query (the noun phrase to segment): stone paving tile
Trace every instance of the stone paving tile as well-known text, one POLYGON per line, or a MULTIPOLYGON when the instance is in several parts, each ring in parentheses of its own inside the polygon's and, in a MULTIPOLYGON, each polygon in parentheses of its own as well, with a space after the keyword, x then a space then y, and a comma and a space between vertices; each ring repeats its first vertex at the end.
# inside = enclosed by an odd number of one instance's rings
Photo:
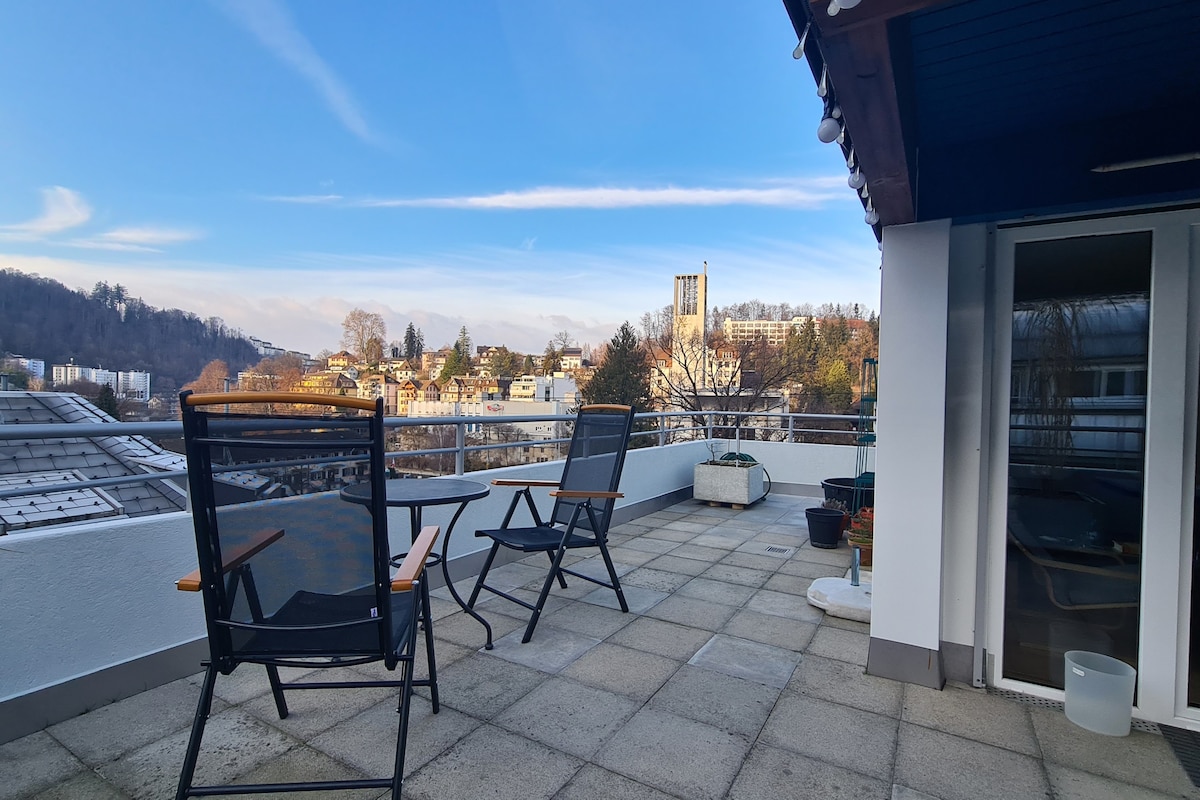
POLYGON ((14 800, 64 781, 84 771, 85 767, 74 755, 45 731, 40 731, 1 745, 0 746, 0 800, 14 800))
POLYGON ((620 547, 614 547, 610 549, 610 555, 615 564, 620 564, 632 567, 637 567, 642 565, 657 557, 658 552, 646 551, 631 547, 625 546, 620 547))
POLYGON ((705 562, 711 565, 723 559, 729 554, 728 550, 718 548, 696 545, 694 541, 682 544, 670 551, 670 556, 692 559, 705 562))
POLYGON ((808 544, 804 545, 794 558, 816 563, 841 567, 842 571, 849 568, 852 558, 852 550, 843 543, 837 548, 833 549, 815 548, 808 544))
POLYGON ((763 743, 791 751, 885 781, 891 781, 899 724, 897 720, 812 697, 784 692, 769 718, 759 739, 763 743))
POLYGON ((607 643, 601 643, 563 670, 562 676, 602 689, 642 701, 648 700, 681 666, 677 661, 643 651, 607 643))
POLYGON ((531 738, 553 748, 586 760, 640 708, 640 702, 621 695, 562 678, 551 678, 495 718, 493 723, 514 733, 531 738))
POLYGON ((1200 797, 1200 791, 1191 784, 1166 740, 1161 736, 1134 730, 1127 737, 1111 737, 1093 733, 1071 723, 1061 711, 1030 706, 1029 711, 1036 735, 1046 764, 1056 764, 1162 792, 1191 797, 1200 797))
MULTIPOLYGON (((285 693, 289 713, 286 718, 280 720, 272 695, 262 695, 239 706, 245 712, 301 741, 306 741, 337 723, 352 716, 369 707, 384 701, 398 702, 400 688, 379 687, 375 688, 300 690, 285 693)), ((356 680, 360 677, 352 670, 333 670, 322 671, 321 679, 331 681, 356 680)), ((398 680, 402 677, 398 671, 388 679, 398 680)))
POLYGON ((825 616, 824 612, 808 603, 806 596, 793 594, 765 589, 759 589, 746 604, 747 608, 758 612, 808 622, 820 622, 825 616))
MULTIPOLYGON (((819 577, 839 577, 844 575, 846 568, 840 565, 832 565, 808 561, 801 558, 794 557, 779 567, 778 574, 784 574, 815 579, 819 577)), ((804 548, 800 553, 805 554, 808 548, 804 548)))
MULTIPOLYGON (((634 617, 631 613, 620 611, 615 593, 602 587, 597 590, 598 599, 611 598, 611 604, 599 604, 588 601, 576 602, 547 614, 543 614, 538 629, 535 633, 535 641, 542 625, 551 625, 580 635, 603 639, 630 623, 634 617)), ((634 606, 630 601, 630 593, 623 587, 627 603, 633 611, 634 606)))
POLYGON ((759 743, 751 750, 728 795, 731 800, 885 800, 892 797, 892 787, 887 782, 820 761, 759 743))
MULTIPOLYGON (((483 647, 486 641, 486 632, 482 625, 472 617, 464 613, 436 621, 434 625, 436 655, 438 645, 444 640, 473 651, 483 647)), ((520 606, 497 598, 493 603, 476 607, 492 627, 493 638, 499 638, 519 628, 523 629, 527 621, 499 612, 502 604, 519 610, 520 606)))
POLYGON ((694 576, 656 568, 642 567, 631 572, 622 578, 622 587, 638 586, 666 593, 672 592, 688 582, 694 576))
POLYGON ((732 676, 754 681, 779 689, 786 686, 800 658, 800 654, 790 650, 721 634, 717 634, 689 660, 688 664, 732 676))
POLYGON ((677 542, 674 542, 662 539, 642 537, 634 540, 631 540, 623 546, 623 548, 643 551, 651 553, 662 554, 672 550, 681 545, 677 542))
POLYGON ((948 685, 941 691, 915 685, 907 685, 905 689, 902 719, 907 722, 1040 758, 1041 752, 1028 714, 1029 706, 980 690, 948 685))
MULTIPOLYGON (((441 703, 481 719, 490 719, 526 694, 547 678, 547 673, 486 655, 477 653, 450 666, 439 672, 439 688, 441 703)), ((428 689, 422 688, 415 690, 423 696, 428 696, 428 689)))
POLYGON ((648 617, 640 617, 609 638, 607 642, 655 654, 680 662, 688 661, 712 636, 711 631, 690 627, 648 617))
MULTIPOLYGON (((332 758, 325 753, 301 746, 293 749, 236 777, 236 783, 269 783, 310 781, 353 780, 367 778, 385 778, 391 775, 394 765, 390 762, 378 773, 365 774, 332 758)), ((378 788, 348 791, 336 790, 305 792, 301 795, 306 800, 357 800, 378 797, 378 788)))
POLYGON ((736 608, 744 605, 755 592, 755 588, 733 583, 729 583, 700 576, 693 579, 676 590, 675 595, 697 598, 732 606, 736 608))
POLYGON ((1052 763, 1046 763, 1045 766, 1053 795, 1056 800, 1095 800, 1099 798, 1121 798, 1121 800, 1164 800, 1181 796, 1174 793, 1164 793, 1133 785, 1052 763))
POLYGON ((479 652, 484 655, 501 659, 545 672, 558 673, 586 652, 600 643, 600 639, 550 625, 539 624, 530 642, 523 644, 524 629, 518 629, 495 641, 493 649, 479 652))
POLYGON ((711 567, 700 575, 706 578, 758 588, 765 584, 770 577, 772 573, 767 571, 736 566, 723 563, 719 563, 711 567))
POLYGON ((755 570, 763 571, 769 574, 773 573, 781 566, 781 559, 764 555, 744 552, 735 550, 724 558, 720 563, 724 565, 739 567, 755 570))
POLYGON ((761 683, 715 672, 697 666, 683 665, 650 700, 650 706, 752 738, 757 736, 779 696, 779 690, 761 683))
POLYGON ((665 599, 646 612, 648 616, 687 626, 715 631, 722 627, 735 611, 733 607, 695 598, 683 597, 676 594, 665 599))
POLYGON ((870 624, 864 622, 836 617, 829 614, 822 622, 823 626, 833 628, 860 633, 869 636, 870 632, 870 624))
POLYGON ((867 634, 833 628, 821 625, 807 648, 808 653, 848 662, 866 667, 869 638, 867 634))
POLYGON ((601 797, 605 800, 675 800, 671 796, 646 785, 588 763, 584 766, 568 784, 555 796, 555 800, 597 800, 601 797))
POLYGON ((719 528, 715 528, 707 532, 699 535, 692 539, 688 544, 711 549, 718 549, 731 552, 746 541, 746 537, 737 532, 719 528))
MULTIPOLYGON (((232 674, 219 676, 214 687, 214 697, 232 706, 270 691, 267 674, 264 667, 246 663, 236 668, 232 674)), ((282 682, 291 682, 312 675, 315 669, 279 668, 279 674, 282 682)), ((195 685, 192 706, 193 712, 198 701, 205 672, 200 671, 183 679, 195 685)))
MULTIPOLYGON (((395 703, 387 702, 379 704, 332 728, 309 742, 309 746, 354 767, 367 776, 390 775, 395 755, 395 744, 399 722, 395 703)), ((404 775, 410 775, 485 723, 443 704, 438 714, 433 714, 431 705, 426 698, 415 696, 411 705, 404 775)))
POLYGON ((686 521, 681 519, 666 523, 662 527, 667 530, 671 530, 695 534, 706 532, 712 525, 711 521, 697 522, 686 521))
POLYGON ((902 723, 896 757, 895 780, 901 784, 946 800, 975 800, 981 797, 1031 798, 1048 797, 1050 788, 1041 763, 1036 759, 1026 755, 907 723, 902 723))
MULTIPOLYGON (((644 613, 669 596, 668 592, 632 585, 622 580, 622 592, 625 598, 630 613, 635 615, 644 613)), ((603 587, 599 587, 581 598, 582 602, 614 610, 621 611, 616 593, 611 590, 603 587)))
POLYGON ((720 632, 728 635, 789 649, 799 652, 807 647, 818 627, 817 622, 803 622, 775 615, 765 614, 747 609, 743 609, 736 612, 720 632))
MULTIPOLYGON (((281 755, 296 744, 295 740, 235 707, 213 716, 208 721, 195 775, 195 784, 211 785, 231 782, 238 776, 281 755)), ((158 740, 97 768, 100 775, 136 800, 159 800, 175 793, 190 731, 184 730, 158 740)))
POLYGON ((596 754, 595 762, 603 767, 673 795, 691 800, 720 800, 732 783, 750 746, 748 738, 680 716, 651 708, 644 708, 636 714, 616 736, 596 754))
POLYGON ((863 667, 856 664, 821 657, 808 652, 802 659, 787 686, 787 690, 838 703, 889 717, 899 718, 903 707, 904 685, 899 682, 866 674, 863 667))
POLYGON ((489 725, 479 728, 442 755, 423 767, 407 780, 404 788, 406 796, 416 800, 443 800, 447 798, 482 798, 481 788, 486 786, 486 796, 491 800, 550 800, 584 764, 578 759, 528 739, 489 725))
POLYGON ((645 538, 658 539, 678 543, 689 541, 697 535, 695 532, 674 530, 659 527, 645 534, 645 538))
POLYGON ((676 573, 694 577, 705 571, 710 566, 710 562, 671 555, 663 555, 647 563, 646 568, 676 573))
MULTIPOLYGON (((29 800, 128 800, 128 796, 92 772, 82 772, 64 782, 56 784, 45 790, 29 797, 29 800)), ((0 789, 0 797, 7 796, 0 789)))
MULTIPOLYGON (((191 727, 201 688, 184 678, 99 708, 47 728, 47 732, 85 763, 92 766, 110 761, 170 734, 191 727), (122 731, 120 736, 113 735, 113 731, 122 731)), ((229 706, 223 701, 214 698, 213 713, 219 713, 229 706)), ((243 670, 255 669, 266 674, 261 667, 243 666, 243 670)), ((218 676, 218 683, 227 678, 218 676)))
POLYGON ((773 591, 806 597, 808 590, 814 579, 777 573, 768 579, 763 588, 773 591))

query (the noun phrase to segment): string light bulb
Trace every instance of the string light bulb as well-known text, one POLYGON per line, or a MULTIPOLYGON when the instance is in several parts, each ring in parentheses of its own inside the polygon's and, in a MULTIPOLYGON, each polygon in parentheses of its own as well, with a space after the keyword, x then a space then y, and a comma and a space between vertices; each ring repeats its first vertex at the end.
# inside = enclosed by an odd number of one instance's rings
POLYGON ((866 208, 866 213, 864 219, 866 223, 871 226, 878 224, 879 218, 877 211, 874 209, 872 200, 868 200, 866 208))
POLYGON ((847 181, 850 188, 857 190, 864 188, 866 184, 866 179, 859 168, 854 168, 847 181))
POLYGON ((806 25, 797 45, 794 49, 792 55, 793 58, 799 60, 804 56, 806 43, 812 23, 809 21, 806 25))
POLYGON ((842 134, 842 127, 833 114, 834 108, 831 103, 826 102, 824 114, 818 126, 817 133, 818 139, 822 142, 827 144, 836 141, 842 134))

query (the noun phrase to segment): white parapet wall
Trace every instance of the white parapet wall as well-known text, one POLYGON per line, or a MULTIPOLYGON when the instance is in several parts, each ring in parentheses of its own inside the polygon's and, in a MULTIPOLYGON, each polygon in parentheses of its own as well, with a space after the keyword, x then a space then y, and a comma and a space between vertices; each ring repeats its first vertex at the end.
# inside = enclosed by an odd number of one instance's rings
MULTIPOLYGON (((193 662, 198 672, 205 630, 201 595, 175 590, 174 581, 197 567, 191 515, 181 512, 134 519, 109 520, 0 537, 0 585, 3 589, 0 618, 5 644, 0 650, 0 742, 186 674, 193 662), (150 668, 127 668, 137 664, 151 664, 150 668)), ((615 516, 618 523, 690 496, 694 465, 709 457, 703 441, 629 450, 615 516)), ((854 448, 744 441, 740 448, 764 464, 776 485, 818 486, 822 478, 848 474, 854 463, 854 448)), ((476 529, 498 526, 509 504, 514 489, 496 486, 488 497, 471 503, 456 524, 448 552, 451 561, 479 554, 489 541, 473 536, 476 529)), ((495 478, 558 479, 563 462, 470 473, 466 478, 486 483, 495 478)), ((392 509, 388 518, 394 547, 401 551, 409 535, 407 509, 392 509)), ((426 508, 423 522, 447 529, 456 506, 426 508)), ((544 517, 553 503, 547 490, 534 493, 544 517)))

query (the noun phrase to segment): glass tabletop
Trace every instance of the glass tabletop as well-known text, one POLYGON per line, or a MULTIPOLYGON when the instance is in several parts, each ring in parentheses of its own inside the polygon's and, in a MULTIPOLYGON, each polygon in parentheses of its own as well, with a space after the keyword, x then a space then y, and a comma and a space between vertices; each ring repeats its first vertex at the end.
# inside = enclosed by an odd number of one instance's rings
MULTIPOLYGON (((386 481, 386 505, 394 507, 410 507, 467 502, 487 496, 491 489, 481 482, 455 478, 439 478, 427 479, 401 478, 386 481)), ((370 485, 364 482, 344 488, 340 493, 344 500, 366 504, 370 495, 370 485)))

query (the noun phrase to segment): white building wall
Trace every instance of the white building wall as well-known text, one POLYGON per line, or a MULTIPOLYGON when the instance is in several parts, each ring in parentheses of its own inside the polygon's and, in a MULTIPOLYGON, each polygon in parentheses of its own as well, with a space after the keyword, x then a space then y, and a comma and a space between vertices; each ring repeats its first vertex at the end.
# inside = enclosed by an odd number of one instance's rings
POLYGON ((942 640, 972 646, 983 600, 976 590, 982 579, 978 560, 981 549, 986 550, 986 483, 984 476, 991 404, 991 328, 985 317, 989 239, 985 225, 955 226, 950 231, 950 276, 948 284, 947 373, 945 421, 945 490, 943 559, 942 640))
POLYGON ((877 463, 876 468, 876 525, 871 637, 937 652, 941 638, 942 516, 945 434, 945 410, 940 401, 946 395, 947 304, 950 228, 949 220, 885 228, 881 290, 881 317, 877 463))

